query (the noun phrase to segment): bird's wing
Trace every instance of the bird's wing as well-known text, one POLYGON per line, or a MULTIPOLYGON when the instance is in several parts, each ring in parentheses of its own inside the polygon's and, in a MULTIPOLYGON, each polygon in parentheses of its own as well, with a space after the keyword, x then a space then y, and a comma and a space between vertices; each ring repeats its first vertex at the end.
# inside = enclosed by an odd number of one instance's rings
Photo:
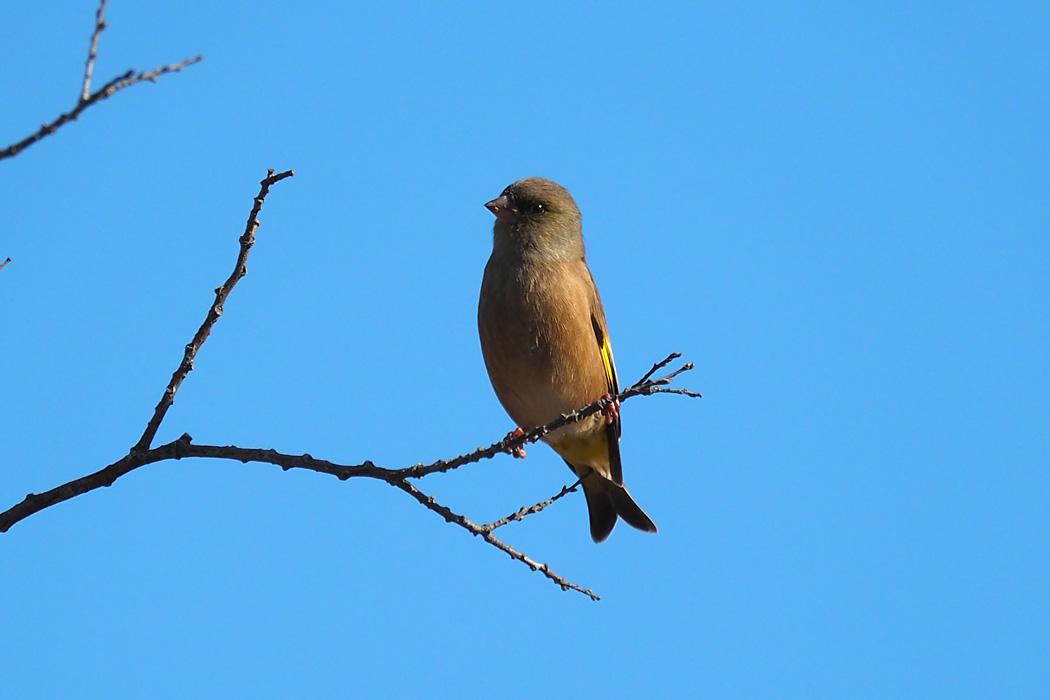
MULTIPOLYGON (((611 346, 606 329, 606 322, 603 308, 595 286, 591 312, 591 321, 603 365, 608 393, 614 396, 619 392, 618 380, 611 346)), ((606 425, 606 433, 608 445, 610 473, 612 480, 618 485, 623 485, 622 466, 619 448, 619 440, 621 433, 621 422, 618 414, 614 421, 606 425)))

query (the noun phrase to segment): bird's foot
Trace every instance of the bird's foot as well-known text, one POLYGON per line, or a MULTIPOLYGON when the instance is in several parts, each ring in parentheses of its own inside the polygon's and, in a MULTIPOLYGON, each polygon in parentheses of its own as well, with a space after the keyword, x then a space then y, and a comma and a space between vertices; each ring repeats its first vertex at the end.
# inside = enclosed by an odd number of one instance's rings
MULTIPOLYGON (((526 456, 526 452, 523 445, 519 445, 512 448, 507 448, 505 451, 509 454, 518 459, 524 459, 526 456)), ((524 431, 519 427, 517 427, 506 436, 503 440, 507 440, 524 435, 524 431)))
MULTIPOLYGON (((606 424, 611 424, 618 420, 620 415, 620 402, 617 400, 613 400, 603 408, 602 412, 605 417, 606 424)), ((606 399, 612 399, 612 395, 607 393, 601 398, 606 399)))

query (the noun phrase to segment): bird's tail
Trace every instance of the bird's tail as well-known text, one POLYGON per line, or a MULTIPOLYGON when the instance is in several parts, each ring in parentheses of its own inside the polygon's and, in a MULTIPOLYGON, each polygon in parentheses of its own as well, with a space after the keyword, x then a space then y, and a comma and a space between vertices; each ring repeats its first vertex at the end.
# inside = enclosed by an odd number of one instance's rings
POLYGON ((611 533, 619 517, 636 529, 655 534, 658 530, 655 524, 633 499, 625 487, 617 485, 593 471, 582 479, 583 488, 588 507, 592 539, 597 543, 603 542, 611 533))

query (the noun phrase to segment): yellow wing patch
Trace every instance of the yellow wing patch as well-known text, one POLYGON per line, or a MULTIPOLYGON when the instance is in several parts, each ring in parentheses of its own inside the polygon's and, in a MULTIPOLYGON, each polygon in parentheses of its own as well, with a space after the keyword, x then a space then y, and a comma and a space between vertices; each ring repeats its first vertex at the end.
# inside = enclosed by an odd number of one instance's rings
POLYGON ((599 347, 606 378, 608 391, 611 395, 619 392, 617 377, 611 346, 606 335, 605 335, 593 313, 591 317, 592 324, 599 347))
MULTIPOLYGON (((619 393, 618 383, 611 345, 596 317, 591 314, 592 325, 599 348, 605 374, 608 393, 612 395, 619 393)), ((621 422, 618 416, 615 420, 606 426, 606 432, 612 481, 618 485, 622 485, 622 467, 619 449, 619 440, 621 433, 621 422)))

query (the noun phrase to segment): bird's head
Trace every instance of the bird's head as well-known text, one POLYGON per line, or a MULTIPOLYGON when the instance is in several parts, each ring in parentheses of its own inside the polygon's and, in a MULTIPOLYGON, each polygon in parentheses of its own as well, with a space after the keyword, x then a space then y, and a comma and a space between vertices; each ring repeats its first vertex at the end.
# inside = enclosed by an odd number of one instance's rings
POLYGON ((583 255, 580 212, 570 193, 563 187, 552 181, 537 177, 530 177, 518 181, 505 188, 501 195, 484 204, 497 218, 494 228, 495 244, 497 250, 507 245, 525 254, 558 255, 583 255))

